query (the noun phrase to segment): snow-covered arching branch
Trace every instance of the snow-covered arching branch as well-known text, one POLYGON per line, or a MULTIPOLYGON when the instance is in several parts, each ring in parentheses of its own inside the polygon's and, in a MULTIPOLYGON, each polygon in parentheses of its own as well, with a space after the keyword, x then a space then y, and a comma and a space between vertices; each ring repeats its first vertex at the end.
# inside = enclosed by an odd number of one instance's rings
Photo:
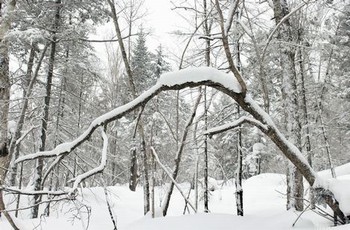
MULTIPOLYGON (((170 73, 165 74, 160 77, 156 85, 155 85, 132 101, 109 112, 95 119, 85 131, 73 141, 61 144, 51 151, 45 151, 27 155, 17 159, 16 163, 34 159, 41 157, 56 157, 68 154, 87 140, 98 127, 103 126, 146 104, 151 99, 162 91, 171 90, 178 90, 190 87, 195 87, 203 85, 211 87, 216 89, 227 95, 236 101, 240 106, 244 110, 252 116, 254 123, 258 124, 257 127, 273 141, 281 151, 296 167, 302 174, 311 186, 315 186, 316 178, 318 182, 317 186, 322 189, 328 191, 318 177, 298 148, 287 140, 285 136, 281 133, 270 117, 251 97, 246 91, 241 89, 241 85, 236 79, 233 74, 227 74, 210 67, 200 67, 196 68, 189 68, 170 73)), ((334 211, 339 213, 339 217, 345 222, 345 218, 339 208, 339 204, 332 207, 334 199, 325 199, 329 205, 334 211)))
POLYGON ((81 182, 86 179, 98 173, 103 171, 107 164, 107 153, 108 143, 108 139, 107 135, 103 129, 101 133, 103 140, 103 146, 102 153, 101 162, 99 166, 76 177, 70 180, 69 182, 73 182, 74 181, 73 187, 70 190, 69 194, 71 194, 75 192, 81 182))
POLYGON ((268 128, 267 126, 263 124, 259 121, 253 118, 245 116, 243 116, 233 122, 228 123, 224 125, 218 126, 207 130, 204 134, 209 136, 210 137, 213 135, 224 132, 228 130, 233 129, 245 123, 247 123, 260 128, 260 129, 264 129, 267 130, 268 128))
POLYGON ((269 136, 274 143, 278 146, 288 159, 295 164, 312 186, 316 178, 316 174, 304 158, 298 149, 288 141, 279 131, 267 113, 262 109, 258 105, 249 95, 241 92, 241 86, 233 75, 224 73, 214 68, 208 67, 199 67, 197 68, 189 68, 162 75, 156 84, 134 100, 107 113, 95 119, 85 131, 78 137, 75 140, 58 145, 54 150, 39 152, 21 157, 16 160, 16 163, 35 159, 39 157, 55 157, 68 154, 88 139, 97 127, 105 125, 112 121, 122 117, 126 114, 145 104, 162 91, 171 90, 179 90, 188 87, 196 87, 202 85, 212 87, 226 94, 235 100, 243 109, 249 113, 258 121, 265 125, 258 127, 262 132, 269 136))
POLYGON ((14 163, 19 163, 28 160, 32 160, 41 157, 55 157, 69 153, 86 141, 97 128, 122 117, 126 114, 145 104, 159 93, 166 90, 177 90, 189 87, 195 87, 200 85, 204 85, 226 89, 228 91, 234 94, 240 94, 240 87, 233 75, 224 73, 216 69, 208 67, 200 67, 198 68, 189 68, 175 72, 165 74, 161 76, 156 85, 155 85, 132 101, 109 112, 95 119, 85 131, 73 141, 60 144, 55 149, 48 151, 44 151, 26 155, 17 159, 14 163))

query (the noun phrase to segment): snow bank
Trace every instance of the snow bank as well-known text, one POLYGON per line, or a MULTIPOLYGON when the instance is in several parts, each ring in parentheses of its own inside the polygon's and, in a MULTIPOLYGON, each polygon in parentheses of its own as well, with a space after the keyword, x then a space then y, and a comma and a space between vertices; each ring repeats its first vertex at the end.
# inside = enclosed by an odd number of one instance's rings
MULTIPOLYGON (((350 163, 346 163, 346 164, 336 167, 335 168, 335 173, 337 176, 350 175, 350 163)), ((325 170, 318 172, 318 175, 324 179, 328 179, 332 178, 331 171, 332 170, 328 169, 326 170, 325 170)))
MULTIPOLYGON (((199 200, 199 214, 183 215, 184 203, 183 199, 177 190, 175 190, 170 204, 169 216, 152 219, 148 216, 143 216, 143 190, 138 186, 136 192, 131 192, 126 185, 120 185, 108 188, 108 197, 113 214, 116 219, 119 230, 156 230, 160 229, 175 230, 211 230, 215 229, 222 230, 236 229, 245 230, 271 230, 292 229, 296 230, 329 229, 332 223, 310 211, 304 213, 293 228, 292 226, 300 212, 285 211, 285 197, 284 193, 286 188, 284 174, 260 174, 243 182, 244 196, 244 207, 245 217, 237 217, 234 196, 235 188, 233 184, 220 186, 217 190, 210 192, 209 207, 211 214, 203 214, 203 200, 199 200)), ((81 222, 81 216, 88 230, 103 229, 113 229, 106 203, 106 198, 103 188, 85 188, 80 191, 77 201, 69 201, 51 205, 51 218, 28 219, 30 210, 20 211, 20 219, 16 219, 20 224, 22 230, 42 229, 55 230, 75 230, 86 229, 81 222)), ((156 207, 158 211, 164 192, 165 187, 155 187, 156 195, 156 207)), ((0 230, 8 230, 12 229, 3 217, 0 217, 0 230)), ((9 196, 5 196, 7 203, 10 207, 16 205, 9 196)), ((336 230, 349 229, 349 226, 340 226, 331 229, 336 230)), ((185 192, 190 188, 189 184, 180 184, 185 192)), ((342 190, 335 187, 339 185, 338 182, 330 186, 337 191, 342 190)), ((21 207, 28 205, 24 197, 21 201, 21 207)), ((190 198, 193 199, 193 190, 190 198)))
POLYGON ((335 198, 339 203, 339 207, 343 212, 346 216, 350 215, 350 175, 345 175, 347 176, 341 176, 336 179, 329 179, 327 182, 327 188, 333 193, 335 198))

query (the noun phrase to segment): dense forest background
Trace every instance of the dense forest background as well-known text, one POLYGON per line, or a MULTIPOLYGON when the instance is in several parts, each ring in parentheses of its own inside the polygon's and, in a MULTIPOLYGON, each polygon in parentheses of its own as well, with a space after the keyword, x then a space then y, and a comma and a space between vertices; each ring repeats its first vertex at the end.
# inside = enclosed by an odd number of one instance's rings
POLYGON ((168 169, 177 182, 190 182, 194 187, 203 186, 210 192, 210 179, 229 181, 239 175, 243 179, 262 173, 287 173, 289 187, 287 208, 304 209, 292 193, 301 183, 296 177, 297 172, 274 144, 258 128, 246 125, 209 137, 204 134, 207 129, 235 121, 246 114, 233 99, 214 89, 204 86, 188 89, 162 92, 146 105, 104 126, 104 130, 109 140, 106 156, 100 153, 104 147, 104 138, 100 131, 93 132, 89 139, 70 152, 54 158, 40 157, 34 160, 15 161, 30 154, 50 150, 61 144, 74 140, 86 130, 95 118, 131 101, 155 84, 162 74, 190 67, 209 66, 229 73, 231 64, 225 49, 230 50, 232 60, 243 77, 252 97, 272 118, 279 129, 303 154, 316 172, 349 163, 350 123, 350 4, 347 0, 305 1, 294 0, 196 1, 172 1, 172 10, 177 12, 181 26, 169 34, 175 46, 167 48, 161 44, 154 51, 147 48, 152 36, 152 26, 147 23, 147 4, 142 0, 105 1, 87 0, 57 0, 53 1, 31 0, 1 1, 0 50, 0 104, 1 108, 0 139, 1 173, 0 182, 2 191, 27 191, 33 197, 32 217, 51 212, 49 203, 41 204, 46 208, 38 209, 42 199, 41 191, 65 191, 67 187, 102 187, 128 183, 131 190, 144 188, 146 214, 151 208, 152 187, 168 183, 173 186, 164 194, 164 216, 174 185, 164 169, 168 169), (99 27, 110 27, 110 33, 93 35, 99 27), (106 52, 101 58, 102 49, 104 45, 106 52))

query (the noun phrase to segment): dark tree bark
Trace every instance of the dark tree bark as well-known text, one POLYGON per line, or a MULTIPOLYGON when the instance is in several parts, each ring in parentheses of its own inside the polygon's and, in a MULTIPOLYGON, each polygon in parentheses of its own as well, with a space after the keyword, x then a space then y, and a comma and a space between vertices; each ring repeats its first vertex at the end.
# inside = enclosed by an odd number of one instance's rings
MULTIPOLYGON (((237 165, 235 181, 236 191, 235 193, 236 197, 237 216, 242 216, 244 215, 243 206, 243 192, 242 181, 243 161, 242 142, 242 133, 241 126, 238 130, 237 137, 237 165)), ((237 108, 238 115, 240 115, 240 109, 238 105, 237 108)))
MULTIPOLYGON (((53 41, 51 42, 48 71, 47 77, 46 88, 46 94, 44 100, 44 113, 43 117, 41 121, 41 136, 40 138, 41 144, 38 151, 45 151, 46 147, 47 129, 48 128, 49 112, 51 96, 52 84, 54 66, 56 51, 56 34, 58 29, 60 17, 61 4, 61 0, 56 0, 55 3, 56 8, 54 20, 54 24, 53 41)), ((44 159, 40 157, 37 160, 36 164, 35 173, 34 190, 37 191, 42 190, 43 185, 42 184, 42 176, 44 163, 44 159)), ((41 202, 41 195, 34 195, 34 205, 32 209, 32 218, 37 218, 39 210, 39 204, 37 204, 41 202)))
MULTIPOLYGON (((208 177, 208 143, 207 136, 205 136, 204 139, 204 212, 207 213, 209 212, 209 198, 208 177)), ((204 16, 204 22, 203 24, 204 28, 205 36, 210 37, 210 34, 211 28, 209 24, 207 5, 207 0, 203 0, 204 16)), ((207 89, 208 88, 204 87, 204 127, 206 131, 208 128, 208 118, 207 111, 208 113, 207 102, 207 89)), ((210 39, 206 39, 205 50, 205 58, 206 66, 211 66, 211 61, 210 57, 211 49, 211 43, 210 39)))
MULTIPOLYGON (((182 156, 189 130, 190 126, 191 126, 196 115, 197 109, 202 96, 202 92, 201 92, 196 101, 191 115, 187 123, 183 133, 179 148, 176 155, 175 160, 175 165, 174 169, 172 173, 172 177, 175 181, 176 180, 180 169, 180 165, 182 156)), ((163 204, 163 216, 166 216, 169 207, 170 201, 175 184, 172 180, 165 196, 163 204)))
MULTIPOLYGON (((8 49, 9 45, 4 39, 10 29, 11 21, 11 16, 4 17, 4 14, 11 14, 15 10, 16 4, 16 0, 10 0, 6 2, 1 2, 0 9, 1 13, 4 13, 0 17, 0 186, 3 186, 5 182, 5 178, 9 167, 11 154, 9 154, 8 143, 8 115, 9 109, 10 89, 9 68, 9 64, 8 49)), ((18 228, 9 214, 5 210, 5 206, 3 198, 3 194, 0 190, 0 215, 3 213, 13 228, 13 229, 18 230, 18 228)))

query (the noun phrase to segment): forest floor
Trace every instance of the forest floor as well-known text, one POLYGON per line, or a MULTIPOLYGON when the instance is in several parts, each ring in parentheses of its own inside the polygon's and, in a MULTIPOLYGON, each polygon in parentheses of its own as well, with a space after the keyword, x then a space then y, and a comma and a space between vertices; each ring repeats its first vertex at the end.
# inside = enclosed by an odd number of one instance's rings
MULTIPOLYGON (((305 211, 301 216, 299 212, 285 210, 286 201, 285 194, 286 189, 285 176, 280 174, 262 174, 245 180, 243 185, 244 193, 244 217, 237 217, 234 195, 235 187, 232 181, 225 182, 212 180, 211 187, 215 190, 210 192, 209 214, 203 214, 203 200, 199 204, 199 214, 193 214, 192 209, 190 214, 182 215, 184 210, 184 200, 178 191, 174 192, 167 217, 150 218, 150 215, 143 216, 143 193, 142 188, 138 187, 136 192, 131 192, 126 185, 107 187, 107 199, 110 205, 119 230, 190 230, 200 230, 263 229, 270 230, 293 229, 350 229, 350 226, 344 226, 332 227, 332 222, 310 210, 305 211)), ((66 201, 58 203, 52 205, 50 217, 43 217, 36 219, 28 219, 30 210, 20 211, 19 216, 16 220, 22 230, 36 229, 51 230, 89 229, 96 230, 113 230, 113 225, 107 208, 105 189, 99 188, 82 189, 77 201, 66 201)), ((159 206, 165 193, 165 189, 161 187, 156 187, 155 205, 159 216, 159 206)), ((0 230, 11 230, 5 219, 0 217, 0 230)), ((12 209, 15 205, 12 195, 6 195, 7 200, 12 209)), ((188 194, 190 184, 182 184, 181 186, 185 193, 188 194)), ((28 198, 21 198, 21 206, 28 202, 28 198)), ((194 195, 192 190, 190 197, 194 195)))

